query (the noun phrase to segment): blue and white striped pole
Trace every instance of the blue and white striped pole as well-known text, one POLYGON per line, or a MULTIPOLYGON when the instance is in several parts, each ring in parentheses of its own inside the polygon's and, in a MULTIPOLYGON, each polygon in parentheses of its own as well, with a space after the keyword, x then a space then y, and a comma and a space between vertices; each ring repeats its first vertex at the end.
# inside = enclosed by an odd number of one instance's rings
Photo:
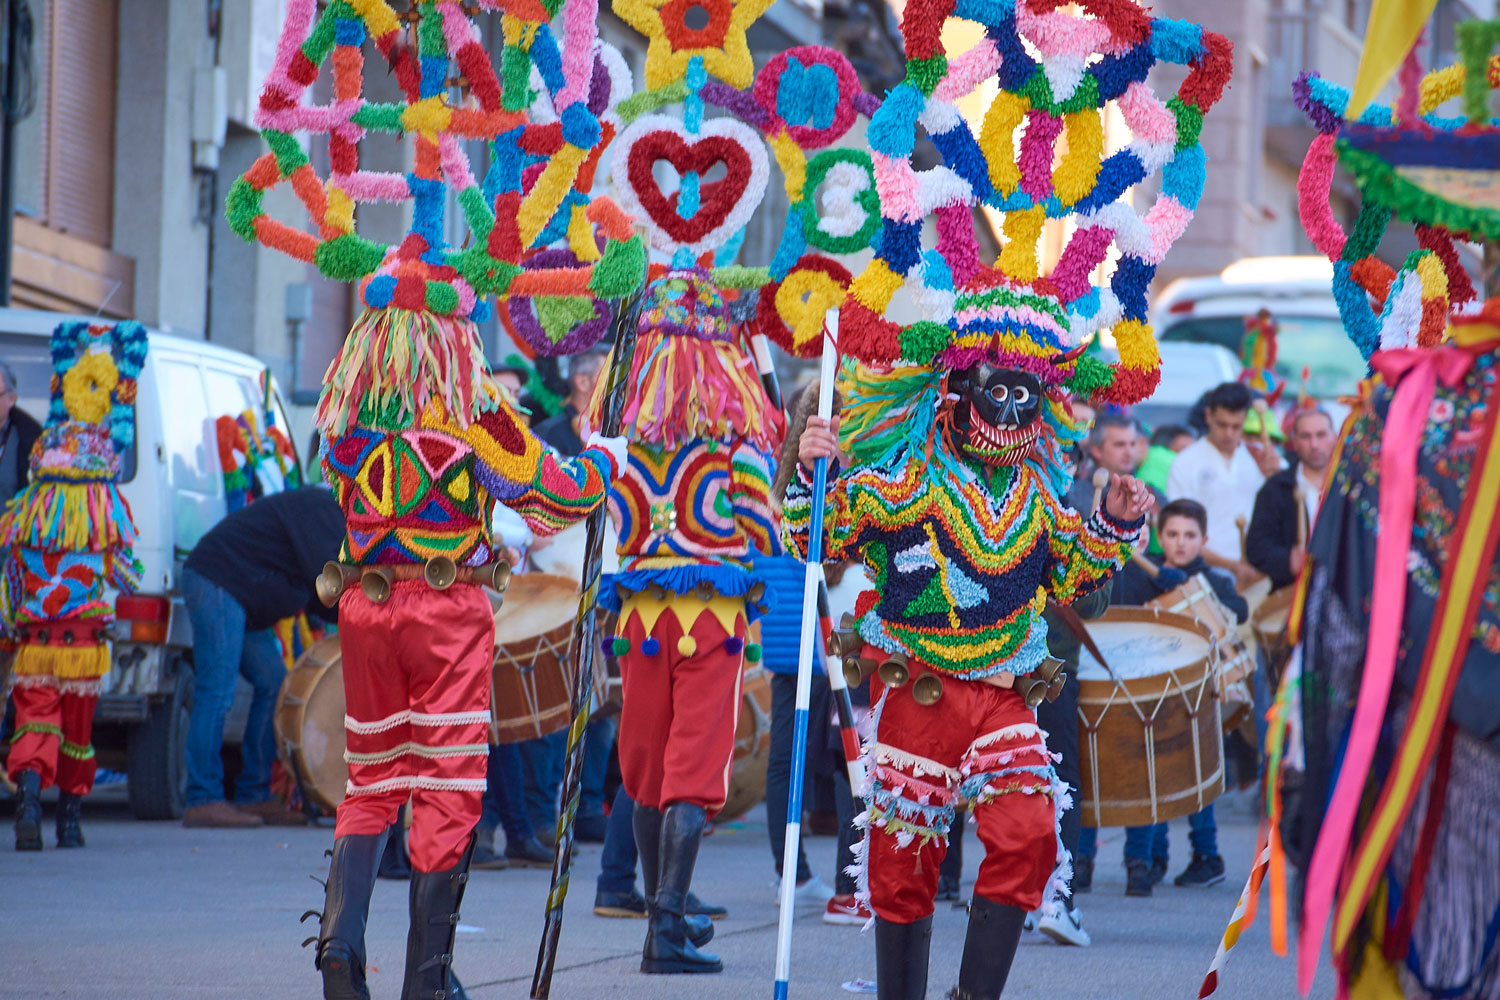
MULTIPOLYGON (((828 459, 819 457, 814 464, 811 509, 802 610, 800 645, 795 707, 791 781, 785 832, 774 990, 774 1000, 786 1000, 789 994, 790 955, 804 782, 812 668, 820 635, 817 599, 823 584, 823 527, 828 459)), ((826 314, 818 406, 818 416, 826 421, 832 416, 837 349, 838 310, 833 308, 826 314)))

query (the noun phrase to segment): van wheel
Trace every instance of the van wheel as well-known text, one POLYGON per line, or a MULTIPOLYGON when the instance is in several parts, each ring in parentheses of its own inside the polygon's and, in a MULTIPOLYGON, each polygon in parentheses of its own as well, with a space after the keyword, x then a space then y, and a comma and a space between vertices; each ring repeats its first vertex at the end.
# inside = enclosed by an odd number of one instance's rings
POLYGON ((129 801, 134 817, 144 820, 175 819, 182 815, 187 787, 186 745, 193 690, 193 670, 185 662, 177 661, 176 682, 172 697, 154 702, 150 708, 147 720, 131 727, 128 735, 127 764, 129 801))

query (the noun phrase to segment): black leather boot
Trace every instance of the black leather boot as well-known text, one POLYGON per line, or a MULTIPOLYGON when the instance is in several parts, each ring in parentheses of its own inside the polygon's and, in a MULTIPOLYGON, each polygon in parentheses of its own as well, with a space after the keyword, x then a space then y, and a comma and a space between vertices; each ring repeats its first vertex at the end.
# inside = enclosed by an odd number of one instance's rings
POLYGON ((81 848, 86 845, 80 826, 82 795, 60 794, 56 818, 56 828, 57 847, 62 848, 81 848))
POLYGON ((18 773, 15 778, 17 803, 15 823, 15 850, 20 851, 41 851, 43 847, 41 831, 42 809, 39 797, 41 784, 40 776, 36 771, 25 770, 18 773))
MULTIPOLYGON (((649 918, 658 886, 658 877, 660 861, 660 839, 662 816, 660 811, 637 805, 633 809, 632 824, 642 871, 649 918)), ((715 934, 712 918, 708 915, 687 913, 684 918, 687 938, 697 947, 702 947, 711 941, 715 934)), ((651 926, 648 922, 647 950, 651 947, 651 926)))
POLYGON ((925 1000, 926 996, 932 927, 932 916, 907 924, 896 923, 877 917, 875 926, 877 958, 877 1000, 925 1000))
POLYGON ((365 934, 369 907, 386 833, 362 835, 348 835, 335 839, 315 962, 322 975, 324 1000, 371 1000, 365 980, 365 934))
POLYGON ((722 964, 716 955, 700 952, 689 937, 685 911, 686 899, 706 818, 705 809, 686 803, 672 803, 661 813, 658 864, 655 874, 658 879, 655 892, 649 900, 649 928, 643 951, 641 971, 650 974, 717 973, 722 971, 722 964))
POLYGON ((976 894, 973 898, 965 945, 960 969, 958 986, 949 993, 950 1000, 997 1000, 1002 994, 1021 936, 1026 911, 1017 907, 999 904, 976 894))
POLYGON ((453 869, 437 872, 413 871, 410 892, 410 928, 402 1000, 457 1000, 465 995, 452 973, 453 949, 461 904, 475 843, 471 834, 468 848, 453 869))
POLYGON ((406 845, 405 829, 402 816, 399 812, 397 818, 387 832, 387 839, 378 868, 378 876, 383 879, 400 880, 409 880, 413 874, 406 845))

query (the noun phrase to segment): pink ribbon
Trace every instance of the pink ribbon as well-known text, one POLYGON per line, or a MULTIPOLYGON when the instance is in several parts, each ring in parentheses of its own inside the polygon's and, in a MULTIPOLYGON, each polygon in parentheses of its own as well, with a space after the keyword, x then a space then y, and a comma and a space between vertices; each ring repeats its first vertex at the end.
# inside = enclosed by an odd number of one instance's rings
POLYGON ((1415 506, 1418 454, 1438 380, 1450 386, 1460 381, 1472 363, 1474 354, 1460 348, 1379 351, 1371 357, 1371 367, 1395 387, 1380 445, 1379 523, 1366 655, 1358 699, 1342 765, 1308 869, 1298 952, 1298 989, 1305 997, 1312 985, 1333 896, 1343 868, 1356 815, 1388 703, 1404 615, 1407 580, 1406 565, 1415 506))

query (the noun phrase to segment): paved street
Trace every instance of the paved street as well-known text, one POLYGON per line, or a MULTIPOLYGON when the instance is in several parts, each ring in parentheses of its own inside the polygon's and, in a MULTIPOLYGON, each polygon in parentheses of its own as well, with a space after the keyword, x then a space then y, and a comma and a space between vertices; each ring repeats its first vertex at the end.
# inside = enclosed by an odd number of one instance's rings
MULTIPOLYGON (((320 996, 310 950, 298 947, 317 925, 296 923, 303 910, 321 907, 322 888, 310 877, 327 869, 321 852, 332 843, 332 828, 231 832, 188 830, 176 824, 134 822, 121 804, 91 803, 85 813, 86 851, 62 853, 51 848, 50 806, 47 824, 48 849, 40 855, 0 851, 0 996, 147 1000, 320 996)), ((1120 830, 1104 834, 1094 892, 1080 898, 1094 947, 1064 950, 1033 934, 1022 946, 1006 998, 1193 998, 1252 858, 1254 828, 1244 815, 1221 818, 1221 841, 1230 872, 1225 884, 1205 891, 1159 887, 1151 900, 1124 899, 1120 830)), ((763 1000, 770 996, 777 908, 763 815, 758 810, 746 821, 719 828, 703 845, 696 888, 701 895, 731 907, 713 944, 727 970, 718 977, 644 977, 637 970, 642 921, 599 919, 590 912, 600 848, 586 845, 579 854, 552 996, 559 998, 643 997, 763 1000)), ((532 869, 474 873, 464 905, 456 966, 474 1000, 526 997, 537 948, 548 873, 532 869)), ((851 998, 840 985, 857 977, 874 978, 873 934, 824 925, 812 910, 797 920, 791 993, 797 998, 851 998)), ((1220 992, 1225 1000, 1294 998, 1292 962, 1271 956, 1263 917, 1237 948, 1220 992)), ((374 998, 385 1000, 399 991, 406 926, 406 884, 382 882, 376 890, 369 937, 374 998)), ((964 934, 965 912, 943 903, 937 913, 929 997, 941 997, 953 983, 964 934)), ((813 867, 831 882, 833 839, 811 840, 813 867)), ((1186 862, 1185 822, 1173 829, 1173 874, 1186 862)), ((969 891, 981 851, 971 830, 964 892, 969 891)), ((1331 975, 1323 970, 1313 997, 1331 997, 1331 975)))

